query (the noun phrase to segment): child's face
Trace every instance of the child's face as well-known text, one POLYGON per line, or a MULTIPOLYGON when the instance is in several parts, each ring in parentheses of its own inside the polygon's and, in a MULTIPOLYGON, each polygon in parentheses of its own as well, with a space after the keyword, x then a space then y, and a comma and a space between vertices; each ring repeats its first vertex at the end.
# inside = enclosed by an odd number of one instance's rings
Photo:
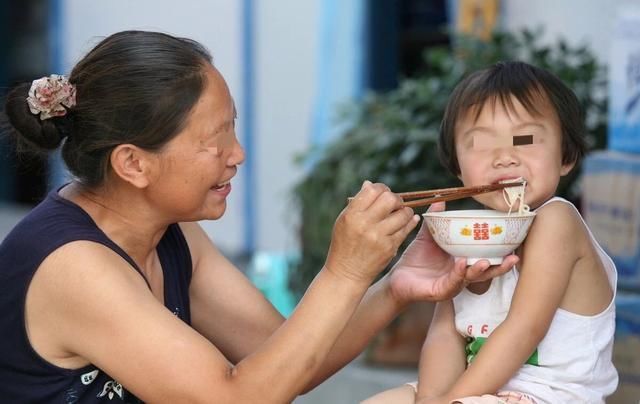
MULTIPOLYGON (((498 99, 494 105, 491 101, 486 103, 475 121, 476 109, 471 109, 457 121, 455 132, 456 153, 461 173, 459 177, 466 186, 473 186, 496 183, 503 180, 521 177, 526 180, 525 203, 533 209, 554 195, 561 176, 567 174, 574 164, 562 165, 561 143, 562 135, 559 121, 554 110, 547 101, 541 101, 535 106, 542 116, 532 115, 520 104, 516 98, 512 96, 513 110, 505 108, 498 99)), ((509 210, 501 192, 492 192, 474 197, 477 201, 492 209, 504 211, 509 210)))

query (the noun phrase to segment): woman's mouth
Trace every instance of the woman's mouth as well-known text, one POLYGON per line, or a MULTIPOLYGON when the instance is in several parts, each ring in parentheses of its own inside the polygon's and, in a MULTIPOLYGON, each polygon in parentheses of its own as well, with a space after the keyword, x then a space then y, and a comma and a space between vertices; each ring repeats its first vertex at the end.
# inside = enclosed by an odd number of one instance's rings
POLYGON ((217 191, 221 191, 223 190, 230 185, 230 180, 226 180, 228 181, 223 182, 212 187, 213 190, 217 191))

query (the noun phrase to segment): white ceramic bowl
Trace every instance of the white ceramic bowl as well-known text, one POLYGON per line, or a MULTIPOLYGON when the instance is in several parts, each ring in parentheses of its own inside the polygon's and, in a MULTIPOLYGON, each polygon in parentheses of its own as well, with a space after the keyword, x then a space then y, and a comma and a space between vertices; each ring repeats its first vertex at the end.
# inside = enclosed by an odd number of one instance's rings
POLYGON ((423 214, 429 230, 437 244, 443 249, 456 258, 461 257, 467 258, 467 264, 471 265, 481 259, 487 259, 491 265, 501 264, 503 257, 514 251, 523 241, 535 216, 535 212, 528 212, 523 214, 502 212, 493 210, 454 210, 439 212, 428 212, 423 214))

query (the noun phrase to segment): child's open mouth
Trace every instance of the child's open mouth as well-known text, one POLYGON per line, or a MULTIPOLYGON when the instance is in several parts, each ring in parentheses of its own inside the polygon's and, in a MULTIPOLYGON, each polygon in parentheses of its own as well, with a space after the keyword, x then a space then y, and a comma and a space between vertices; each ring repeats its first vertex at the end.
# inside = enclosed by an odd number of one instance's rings
POLYGON ((522 177, 510 177, 506 178, 502 178, 494 182, 497 183, 506 183, 521 182, 525 181, 526 183, 526 179, 522 177))

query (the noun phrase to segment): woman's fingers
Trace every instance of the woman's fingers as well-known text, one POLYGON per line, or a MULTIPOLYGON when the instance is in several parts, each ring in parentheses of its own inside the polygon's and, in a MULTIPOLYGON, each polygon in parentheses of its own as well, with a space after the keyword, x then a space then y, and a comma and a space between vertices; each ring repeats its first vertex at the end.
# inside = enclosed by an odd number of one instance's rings
POLYGON ((343 271, 352 278, 369 279, 379 273, 384 268, 397 252, 398 247, 417 223, 420 218, 414 217, 412 209, 402 207, 402 200, 387 187, 383 184, 373 184, 365 181, 362 188, 343 211, 336 221, 335 225, 327 263, 334 270, 343 271))
POLYGON ((415 215, 412 208, 404 207, 394 211, 387 215, 380 223, 380 228, 383 234, 388 234, 390 235, 402 230, 407 224, 412 223, 412 230, 419 221, 419 216, 415 215))
MULTIPOLYGON (((420 228, 417 235, 416 234, 416 239, 433 239, 429 231, 425 220, 423 220, 420 228)), ((437 212, 445 210, 445 202, 437 202, 430 205, 427 212, 437 212)))
POLYGON ((432 301, 439 301, 453 298, 456 295, 464 288, 467 282, 465 280, 467 264, 465 259, 459 259, 454 262, 452 270, 440 274, 433 278, 431 287, 427 290, 426 299, 432 301))
POLYGON ((443 300, 452 298, 460 292, 464 288, 467 283, 465 278, 467 269, 466 263, 466 259, 457 259, 454 263, 453 270, 452 270, 441 277, 441 282, 437 290, 437 294, 431 299, 436 300, 443 300))
POLYGON ((416 227, 420 220, 420 218, 418 215, 414 215, 412 210, 409 208, 404 208, 402 212, 398 211, 394 212, 394 216, 397 212, 397 215, 402 217, 399 222, 401 226, 397 231, 392 234, 392 238, 393 238, 396 245, 396 249, 401 245, 411 231, 416 227), (409 209, 409 211, 405 210, 409 209))
POLYGON ((431 204, 428 209, 427 211, 430 212, 439 212, 444 211, 446 207, 446 203, 444 202, 436 202, 432 204, 431 204))
POLYGON ((505 257, 500 265, 490 266, 487 260, 480 260, 468 268, 466 272, 466 282, 479 282, 494 278, 494 277, 502 275, 510 270, 519 262, 519 258, 515 255, 510 255, 505 257))
POLYGON ((348 207, 358 211, 363 211, 369 209, 373 203, 377 201, 381 194, 387 192, 392 194, 390 190, 386 185, 379 183, 373 183, 367 180, 363 184, 360 190, 350 201, 348 207))

